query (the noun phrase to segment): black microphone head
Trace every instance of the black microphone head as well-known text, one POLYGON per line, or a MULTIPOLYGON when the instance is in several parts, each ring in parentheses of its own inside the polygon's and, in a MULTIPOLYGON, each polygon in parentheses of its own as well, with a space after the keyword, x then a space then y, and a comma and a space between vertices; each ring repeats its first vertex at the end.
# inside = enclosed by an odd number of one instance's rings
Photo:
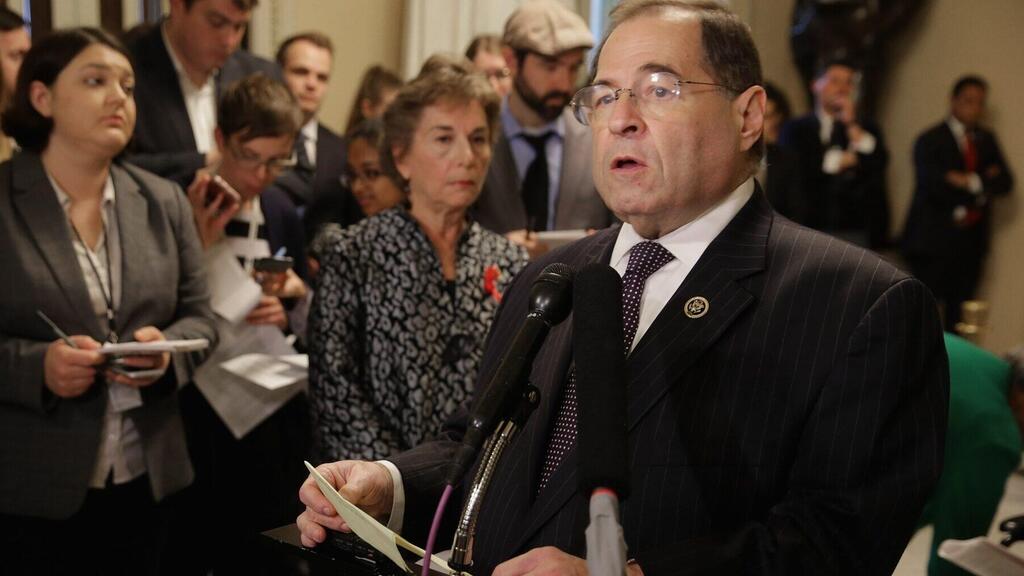
POLYGON ((572 308, 572 288, 574 272, 569 265, 562 263, 552 263, 544 268, 532 285, 529 304, 529 314, 534 315, 539 315, 548 326, 554 326, 567 318, 572 308))
POLYGON ((577 439, 580 488, 588 498, 595 488, 602 487, 614 490, 620 500, 626 498, 629 490, 629 476, 627 452, 627 399, 622 309, 622 281, 615 269, 603 264, 589 264, 575 275, 573 293, 573 345, 577 398, 577 439))

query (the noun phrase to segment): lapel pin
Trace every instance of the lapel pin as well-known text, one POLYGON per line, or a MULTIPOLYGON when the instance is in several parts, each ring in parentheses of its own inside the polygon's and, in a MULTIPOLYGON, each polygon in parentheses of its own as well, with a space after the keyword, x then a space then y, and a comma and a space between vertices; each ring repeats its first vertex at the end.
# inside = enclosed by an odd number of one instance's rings
POLYGON ((693 319, 699 318, 705 315, 709 308, 709 303, 707 299, 703 297, 697 296, 689 299, 684 306, 684 311, 687 317, 693 319))

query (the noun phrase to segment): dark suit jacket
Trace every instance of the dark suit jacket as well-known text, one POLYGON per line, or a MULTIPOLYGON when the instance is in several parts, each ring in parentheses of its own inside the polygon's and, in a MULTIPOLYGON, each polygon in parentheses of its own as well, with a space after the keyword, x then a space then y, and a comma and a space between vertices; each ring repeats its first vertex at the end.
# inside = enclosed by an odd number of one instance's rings
MULTIPOLYGON (((579 124, 568 109, 561 115, 566 125, 555 219, 555 229, 560 230, 605 228, 614 221, 613 215, 603 202, 594 186, 591 170, 591 137, 589 129, 579 124)), ((521 180, 518 174, 509 142, 502 131, 493 149, 492 159, 482 192, 480 197, 471 209, 471 215, 484 227, 501 234, 514 230, 527 228, 526 208, 521 193, 521 180)))
MULTIPOLYGON (((914 147, 914 158, 916 179, 915 192, 904 228, 903 251, 908 258, 928 257, 941 259, 949 257, 974 261, 983 260, 987 253, 991 226, 991 201, 978 205, 976 196, 965 190, 951 186, 945 180, 946 173, 955 170, 964 171, 964 159, 951 130, 945 121, 929 129, 919 136, 914 147), (967 229, 956 228, 953 219, 953 211, 957 206, 976 207, 981 211, 981 221, 967 229)), ((992 196, 1006 195, 1013 188, 1013 176, 1004 158, 995 135, 990 131, 979 128, 975 135, 979 172, 983 185, 983 197, 989 201, 992 196), (998 168, 998 175, 988 176, 985 171, 994 166, 998 168)))
POLYGON ((347 226, 360 220, 364 216, 352 193, 341 185, 340 179, 345 170, 347 158, 347 144, 344 138, 323 125, 318 123, 316 155, 316 169, 311 187, 290 171, 284 174, 276 180, 272 187, 287 192, 295 204, 302 209, 303 228, 307 241, 312 241, 319 227, 330 222, 347 226))
MULTIPOLYGON (((622 506, 622 523, 629 551, 647 574, 889 574, 896 565, 941 470, 948 395, 948 370, 935 303, 921 283, 862 249, 799 226, 775 214, 759 191, 711 244, 627 360, 630 495, 622 506), (711 303, 705 316, 692 320, 683 313, 685 301, 701 295, 711 303)), ((530 381, 541 390, 541 404, 501 460, 479 516, 474 573, 489 574, 497 563, 536 547, 551 545, 582 557, 588 504, 577 488, 575 451, 569 452, 539 497, 533 497, 549 432, 571 360, 572 317, 552 330, 533 365, 530 381)), ((481 371, 485 383, 526 315, 529 288, 543 266, 559 260, 577 268, 591 262, 607 262, 619 230, 615 226, 547 255, 523 271, 505 295, 504 307, 490 334, 481 371)), ((410 529, 426 524, 437 499, 453 441, 459 438, 465 419, 455 419, 445 437, 389 459, 401 470, 407 501, 406 522, 410 529)))
MULTIPOLYGON (((858 234, 866 238, 866 247, 878 250, 888 243, 889 215, 886 181, 888 154, 880 128, 869 122, 863 123, 861 127, 875 136, 877 143, 875 151, 870 155, 858 154, 859 165, 834 176, 822 172, 822 163, 827 146, 822 144, 820 137, 820 122, 814 113, 789 120, 780 131, 779 145, 795 153, 799 161, 801 190, 804 199, 802 213, 798 222, 820 231, 842 234, 858 234)), ((845 131, 839 131, 837 144, 844 148, 849 144, 845 131)))
POLYGON ((765 143, 765 158, 767 165, 763 188, 772 208, 782 215, 796 222, 802 222, 805 218, 805 200, 801 188, 799 158, 795 153, 776 144, 765 143))
POLYGON ((262 192, 260 196, 260 206, 264 217, 268 242, 271 253, 275 253, 282 247, 286 247, 287 255, 293 258, 295 272, 302 278, 308 281, 308 269, 306 259, 306 243, 301 220, 292 199, 283 191, 277 188, 271 187, 262 192))
MULTIPOLYGON (((133 56, 136 76, 135 97, 137 109, 137 118, 132 146, 129 158, 132 163, 174 181, 184 188, 192 182, 196 170, 205 166, 205 156, 198 152, 177 74, 162 38, 160 24, 136 36, 128 47, 133 56)), ((275 79, 280 79, 280 71, 274 63, 255 56, 243 50, 237 50, 225 63, 217 75, 216 82, 218 97, 228 85, 253 73, 261 72, 275 79)))
MULTIPOLYGON (((81 267, 75 256, 68 221, 36 155, 22 154, 0 166, 0 264, 7 279, 0 284, 0 435, 0 513, 64 519, 80 509, 96 459, 108 396, 102 377, 82 396, 64 400, 53 395, 44 384, 43 361, 47 347, 56 338, 52 330, 35 315, 41 309, 69 334, 86 334, 101 342, 107 333, 93 313, 81 267)), ((205 338, 217 343, 201 260, 201 250, 188 200, 173 184, 127 164, 111 167, 122 252, 122 296, 117 315, 119 338, 127 341, 136 329, 150 324, 160 328, 168 339, 205 338)), ((175 355, 167 375, 142 391, 143 405, 128 412, 141 434, 152 491, 158 500, 188 485, 193 479, 177 402, 176 390, 190 379, 191 370, 205 359, 206 352, 175 355)))

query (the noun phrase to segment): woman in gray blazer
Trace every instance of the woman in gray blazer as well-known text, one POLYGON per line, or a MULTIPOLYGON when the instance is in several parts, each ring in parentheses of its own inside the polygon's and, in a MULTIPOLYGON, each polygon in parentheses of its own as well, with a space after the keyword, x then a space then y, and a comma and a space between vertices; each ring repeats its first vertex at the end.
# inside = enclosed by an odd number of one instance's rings
POLYGON ((2 130, 16 139, 22 151, 0 167, 0 318, 0 554, 7 569, 44 573, 157 574, 168 511, 160 501, 187 486, 193 478, 175 394, 207 352, 127 356, 116 363, 97 351, 103 342, 204 338, 216 343, 198 240, 187 199, 172 183, 116 160, 130 139, 135 122, 134 73, 129 57, 119 42, 98 29, 77 29, 53 33, 38 42, 26 56, 11 106, 2 113, 2 130), (37 312, 49 317, 58 328, 47 325, 37 312), (58 329, 71 336, 58 338, 58 329))

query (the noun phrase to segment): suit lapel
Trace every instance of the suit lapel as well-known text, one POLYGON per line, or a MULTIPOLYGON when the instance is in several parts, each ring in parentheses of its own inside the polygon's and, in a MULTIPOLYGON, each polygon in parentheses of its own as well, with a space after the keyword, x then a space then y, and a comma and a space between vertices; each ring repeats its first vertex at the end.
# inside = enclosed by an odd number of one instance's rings
MULTIPOLYGON (((102 341, 104 333, 93 311, 81 268, 76 257, 67 218, 48 179, 38 156, 27 154, 19 154, 12 161, 12 182, 14 206, 26 223, 26 227, 51 274, 65 296, 66 304, 81 321, 86 331, 95 339, 102 341)), ((78 332, 72 326, 62 326, 63 330, 73 333, 78 332)))
MULTIPOLYGON (((129 320, 122 312, 140 309, 138 305, 145 288, 147 277, 146 271, 150 269, 150 265, 158 256, 150 254, 145 248, 152 243, 141 241, 152 233, 148 226, 148 206, 142 194, 138 182, 123 168, 114 164, 111 168, 111 174, 116 194, 115 209, 117 219, 121 256, 121 297, 118 305, 119 319, 118 329, 122 330, 129 320)), ((123 338, 131 335, 121 334, 123 338)))
POLYGON ((515 215, 515 220, 523 222, 520 228, 526 227, 526 209, 522 199, 521 190, 521 181, 517 171, 510 143, 503 133, 496 143, 493 151, 492 166, 490 173, 494 178, 488 178, 487 186, 494 188, 490 196, 495 202, 500 204, 500 209, 503 213, 515 215))
MULTIPOLYGON (((753 197, 710 245, 627 359, 629 398, 627 413, 629 430, 633 429, 644 415, 671 387, 685 378, 687 370, 729 327, 755 299, 737 281, 764 269, 768 235, 772 221, 772 211, 758 185, 753 197), (694 296, 705 297, 709 304, 706 315, 691 319, 683 312, 685 303, 694 296)), ((516 551, 577 493, 577 460, 576 449, 568 452, 531 509, 515 546, 516 551)), ((571 353, 571 329, 566 328, 567 334, 558 342, 558 366, 565 364, 561 379, 549 378, 542 393, 547 399, 540 414, 535 415, 530 460, 531 476, 526 483, 529 490, 536 486, 537 469, 541 464, 547 440, 547 426, 553 419, 571 353)), ((603 250, 589 253, 576 266, 595 261, 608 262, 617 234, 617 227, 609 233, 603 250)))
MULTIPOLYGON (((522 441, 516 444, 518 455, 506 457, 511 461, 520 458, 526 458, 527 465, 524 477, 519 478, 522 502, 534 502, 525 518, 525 529, 520 532, 517 548, 563 505, 576 491, 576 455, 574 449, 567 453, 545 488, 533 501, 548 441, 549 427, 553 421, 560 404, 562 391, 572 359, 572 332, 573 318, 571 314, 567 319, 553 330, 531 373, 531 381, 541 385, 541 403, 524 432, 522 441)), ((577 269, 591 263, 609 261, 620 228, 616 226, 598 233, 602 235, 570 263, 577 269)))

